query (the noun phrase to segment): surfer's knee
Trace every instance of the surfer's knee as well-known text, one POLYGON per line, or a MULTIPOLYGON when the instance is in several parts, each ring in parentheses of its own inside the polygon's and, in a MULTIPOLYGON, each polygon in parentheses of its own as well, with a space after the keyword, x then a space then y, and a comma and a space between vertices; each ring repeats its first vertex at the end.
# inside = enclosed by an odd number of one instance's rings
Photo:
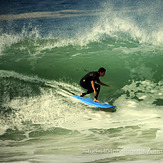
POLYGON ((96 91, 99 92, 101 87, 101 86, 97 84, 96 87, 96 91))

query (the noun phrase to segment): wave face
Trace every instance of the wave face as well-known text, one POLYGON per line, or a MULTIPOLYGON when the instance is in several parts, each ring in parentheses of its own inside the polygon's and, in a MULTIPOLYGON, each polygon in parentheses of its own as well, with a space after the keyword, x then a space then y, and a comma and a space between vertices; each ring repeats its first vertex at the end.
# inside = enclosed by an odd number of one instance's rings
MULTIPOLYGON (((162 158, 162 141, 163 129, 162 125, 163 121, 162 117, 163 107, 163 76, 162 72, 163 68, 162 60, 163 42, 163 35, 162 28, 163 22, 162 1, 149 1, 151 0, 137 1, 128 0, 122 1, 103 1, 74 1, 70 0, 56 1, 47 0, 46 2, 34 1, 28 2, 12 1, 9 5, 4 2, 0 2, 0 93, 0 155, 3 162, 18 161, 24 161, 51 162, 55 160, 57 162, 63 162, 68 160, 71 162, 88 162, 99 161, 112 162, 116 159, 119 163, 122 159, 127 162, 137 161, 148 162, 156 161, 160 162, 162 158), (83 91, 78 84, 80 80, 88 71, 96 71, 100 67, 105 67, 107 71, 105 77, 101 78, 102 82, 113 85, 111 88, 102 87, 99 97, 100 100, 108 102, 116 107, 116 112, 113 113, 107 110, 100 110, 86 105, 75 100, 66 90, 79 94, 83 91), (51 87, 45 84, 50 83, 51 87)), ((93 98, 93 94, 88 96, 93 98)))

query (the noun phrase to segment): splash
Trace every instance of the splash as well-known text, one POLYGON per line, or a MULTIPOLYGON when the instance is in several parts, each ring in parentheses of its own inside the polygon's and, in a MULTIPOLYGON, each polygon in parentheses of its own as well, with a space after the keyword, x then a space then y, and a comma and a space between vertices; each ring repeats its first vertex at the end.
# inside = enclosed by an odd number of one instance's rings
POLYGON ((125 92, 120 98, 119 97, 115 103, 115 104, 119 105, 118 104, 121 100, 126 102, 123 102, 124 107, 126 106, 134 109, 134 108, 139 110, 142 109, 148 109, 149 112, 153 112, 153 109, 161 109, 162 107, 162 102, 161 102, 163 98, 163 87, 162 89, 163 82, 161 81, 157 83, 154 83, 148 80, 144 80, 146 81, 134 81, 129 85, 124 86, 123 89, 125 92))
MULTIPOLYGON (((110 38, 114 40, 114 42, 122 42, 134 43, 140 45, 144 44, 157 46, 161 46, 163 42, 163 37, 161 16, 162 14, 160 7, 161 5, 161 1, 158 1, 158 3, 149 3, 148 7, 144 3, 140 3, 136 2, 135 6, 131 5, 129 0, 125 3, 122 2, 120 6, 115 6, 117 5, 110 1, 104 3, 102 2, 98 9, 94 10, 63 10, 56 12, 46 12, 42 14, 38 13, 28 13, 20 14, 21 19, 25 20, 26 16, 31 19, 31 20, 24 25, 23 26, 19 33, 15 32, 13 28, 16 20, 8 21, 10 25, 6 25, 7 32, 2 32, 5 30, 1 28, 0 45, 0 55, 3 55, 3 50, 12 45, 25 40, 37 40, 36 44, 35 44, 38 51, 43 51, 49 49, 61 47, 75 46, 84 47, 89 46, 90 43, 96 43, 98 44, 110 38), (62 20, 63 16, 55 18, 55 15, 61 15, 69 17, 69 20, 71 20, 71 25, 68 20, 64 22, 64 28, 59 27, 58 28, 56 24, 56 31, 52 28, 47 28, 47 19, 58 21, 58 19, 62 20), (46 17, 44 18, 40 18, 44 24, 37 23, 37 27, 33 22, 32 24, 32 16, 37 19, 41 15, 46 17), (77 22, 73 21, 74 16, 78 17, 77 22), (87 18, 83 23, 83 16, 87 16, 88 20, 87 18), (43 40, 44 44, 40 44, 39 40, 43 40), (50 18, 51 15, 54 18, 50 18)), ((39 52, 36 55, 41 53, 39 52)), ((50 26, 52 25, 48 24, 50 26)))
MULTIPOLYGON (((20 33, 15 33, 13 29, 12 29, 8 32, 4 32, 3 34, 3 30, 1 30, 2 32, 0 36, 0 55, 4 55, 4 53, 3 53, 5 50, 13 45, 17 45, 15 44, 22 42, 26 40, 37 40, 41 39, 41 36, 37 27, 32 27, 31 23, 30 23, 26 26, 27 25, 22 26, 24 27, 22 28, 20 33)), ((26 48, 21 46, 20 48, 22 49, 26 48)))
POLYGON ((114 3, 108 2, 103 4, 103 14, 97 20, 97 22, 95 26, 96 30, 97 31, 102 34, 105 34, 118 40, 120 39, 124 40, 133 41, 131 40, 137 41, 141 44, 162 45, 163 41, 163 33, 161 29, 163 22, 161 18, 162 14, 160 4, 161 6, 161 1, 158 1, 158 3, 151 3, 149 2, 147 7, 147 1, 146 3, 144 2, 140 3, 136 1, 135 3, 131 5, 129 1, 125 1, 125 3, 122 2, 118 7, 114 3))

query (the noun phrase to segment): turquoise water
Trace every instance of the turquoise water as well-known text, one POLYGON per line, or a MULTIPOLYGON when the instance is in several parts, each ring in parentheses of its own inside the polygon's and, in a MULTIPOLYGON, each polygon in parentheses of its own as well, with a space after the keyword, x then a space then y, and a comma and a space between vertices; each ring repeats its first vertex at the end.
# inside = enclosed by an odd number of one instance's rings
MULTIPOLYGON (((163 135, 162 119, 163 107, 163 74, 162 53, 163 49, 162 14, 162 1, 99 1, 71 1, 67 0, 61 1, 50 1, 45 1, 26 2, 14 1, 10 3, 1 2, 0 23, 0 122, 0 162, 7 162, 118 162, 161 162, 163 151, 162 147, 163 135), (74 99, 66 90, 79 94, 83 91, 79 84, 80 79, 89 71, 96 71, 101 66, 106 68, 106 75, 100 79, 102 82, 112 85, 112 87, 102 87, 98 99, 116 106, 116 112, 112 112, 106 109, 102 110, 84 104, 74 99), (53 86, 47 86, 46 83, 50 83, 53 86)), ((93 98, 93 94, 87 96, 93 98)))

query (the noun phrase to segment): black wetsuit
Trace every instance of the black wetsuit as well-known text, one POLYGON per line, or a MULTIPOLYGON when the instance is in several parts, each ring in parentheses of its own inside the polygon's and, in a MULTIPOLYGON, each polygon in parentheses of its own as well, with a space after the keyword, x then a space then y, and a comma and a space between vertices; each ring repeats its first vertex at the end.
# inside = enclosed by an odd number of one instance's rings
MULTIPOLYGON (((84 76, 80 81, 80 86, 84 88, 85 89, 87 89, 87 92, 86 93, 82 93, 82 96, 86 96, 84 95, 89 94, 93 92, 94 92, 93 87, 92 89, 91 81, 95 81, 93 82, 97 81, 99 83, 100 82, 99 77, 100 76, 98 72, 90 72, 84 76)), ((95 89, 97 93, 97 96, 96 94, 95 99, 99 98, 98 97, 98 95, 100 91, 100 85, 99 85, 95 83, 95 89)))

